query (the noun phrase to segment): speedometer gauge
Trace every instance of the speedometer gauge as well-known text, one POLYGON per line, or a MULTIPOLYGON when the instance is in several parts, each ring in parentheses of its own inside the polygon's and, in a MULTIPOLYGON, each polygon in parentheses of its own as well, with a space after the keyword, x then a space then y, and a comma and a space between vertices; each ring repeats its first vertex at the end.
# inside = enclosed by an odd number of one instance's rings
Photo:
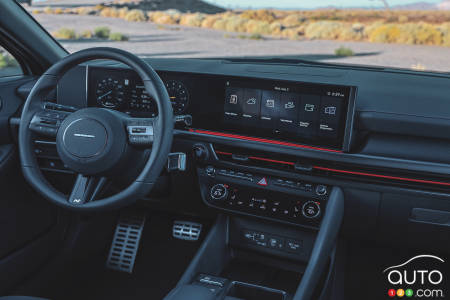
POLYGON ((174 114, 179 114, 183 113, 186 109, 188 105, 189 100, 189 96, 188 91, 184 84, 179 81, 173 80, 171 80, 166 82, 166 86, 172 105, 174 114))
POLYGON ((118 80, 111 78, 106 78, 98 81, 96 88, 96 97, 98 104, 104 107, 109 108, 119 108, 123 102, 124 96, 123 85, 118 80))

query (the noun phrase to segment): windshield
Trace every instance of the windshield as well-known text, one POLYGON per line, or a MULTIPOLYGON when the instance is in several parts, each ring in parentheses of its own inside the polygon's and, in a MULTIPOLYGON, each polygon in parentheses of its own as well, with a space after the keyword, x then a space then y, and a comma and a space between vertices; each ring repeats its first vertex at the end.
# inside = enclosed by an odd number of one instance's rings
POLYGON ((184 0, 111 0, 35 0, 19 2, 70 52, 90 47, 105 46, 121 48, 143 57, 229 57, 278 58, 282 59, 370 65, 418 70, 450 72, 450 0, 379 0, 343 0, 339 1, 325 0, 306 1, 290 0, 184 0))

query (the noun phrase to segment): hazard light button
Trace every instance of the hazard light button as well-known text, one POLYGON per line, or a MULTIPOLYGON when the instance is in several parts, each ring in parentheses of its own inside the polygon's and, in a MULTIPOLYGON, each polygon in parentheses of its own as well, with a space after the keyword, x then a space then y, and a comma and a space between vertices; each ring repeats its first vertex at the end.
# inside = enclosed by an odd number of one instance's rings
POLYGON ((263 186, 267 186, 268 184, 266 177, 262 177, 257 183, 257 185, 263 186))

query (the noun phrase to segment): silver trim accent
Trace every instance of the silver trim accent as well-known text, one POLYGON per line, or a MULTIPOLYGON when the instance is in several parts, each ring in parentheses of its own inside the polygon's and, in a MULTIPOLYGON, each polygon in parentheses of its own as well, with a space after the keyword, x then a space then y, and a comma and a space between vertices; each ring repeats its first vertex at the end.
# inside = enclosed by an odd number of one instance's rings
POLYGON ((73 135, 77 137, 93 138, 95 138, 95 136, 93 135, 88 134, 74 133, 73 135))
POLYGON ((185 221, 181 221, 177 220, 179 221, 174 221, 173 228, 173 237, 178 239, 190 241, 196 241, 199 239, 201 232, 202 228, 202 224, 198 223, 191 222, 185 221))
POLYGON ((88 71, 89 65, 86 65, 86 72, 85 79, 86 77, 85 92, 85 98, 86 102, 85 103, 85 107, 88 107, 89 101, 88 97, 89 97, 88 91, 89 81, 88 71))
POLYGON ((147 126, 127 126, 127 128, 129 135, 136 136, 141 136, 143 135, 148 136, 152 136, 154 135, 153 126, 145 125, 147 126), (145 130, 145 132, 139 133, 134 133, 132 129, 138 128, 142 129, 143 127, 145 130))

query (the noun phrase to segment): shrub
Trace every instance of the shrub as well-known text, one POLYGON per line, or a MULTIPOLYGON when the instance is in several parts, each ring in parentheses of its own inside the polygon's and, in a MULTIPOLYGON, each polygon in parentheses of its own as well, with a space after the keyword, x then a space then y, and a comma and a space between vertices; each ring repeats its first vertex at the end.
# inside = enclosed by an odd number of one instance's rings
POLYGON ((134 22, 142 22, 146 21, 146 16, 144 12, 144 11, 137 9, 133 9, 126 13, 125 18, 123 18, 127 21, 134 22))
POLYGON ((165 14, 157 18, 154 22, 158 24, 175 25, 176 23, 177 25, 180 20, 179 16, 165 14))
POLYGON ((338 35, 338 40, 360 41, 364 39, 364 27, 359 24, 352 24, 354 25, 347 24, 343 24, 340 26, 342 26, 338 35))
POLYGON ((415 44, 428 45, 439 45, 443 44, 443 37, 442 32, 432 25, 424 23, 408 23, 406 24, 389 24, 381 25, 370 33, 368 37, 370 42, 391 43, 415 44))
POLYGON ((53 9, 50 7, 45 7, 43 11, 45 14, 52 14, 53 13, 53 9))
POLYGON ((76 39, 77 37, 75 30, 67 28, 60 28, 60 29, 52 34, 55 38, 60 39, 65 39, 69 40, 72 39, 76 39))
POLYGON ((38 14, 42 13, 42 11, 37 9, 33 9, 35 10, 32 10, 32 14, 38 14))
POLYGON ((270 34, 270 25, 268 22, 264 21, 253 20, 249 20, 246 24, 246 32, 253 34, 270 34))
POLYGON ((115 18, 119 17, 119 11, 115 8, 107 7, 100 10, 100 16, 104 17, 108 17, 115 18))
POLYGON ((354 54, 353 50, 352 50, 349 48, 342 46, 335 50, 335 55, 341 57, 346 57, 353 56, 354 54))
POLYGON ((151 11, 147 13, 147 17, 149 21, 154 22, 155 22, 155 20, 162 16, 169 15, 162 11, 151 11))
POLYGON ((84 30, 79 36, 79 38, 83 38, 88 39, 92 38, 94 35, 92 31, 90 30, 84 30))
POLYGON ((442 45, 445 46, 450 46, 450 22, 446 22, 448 23, 444 23, 438 26, 437 29, 441 32, 442 38, 442 45))
POLYGON ((282 30, 283 32, 284 27, 281 23, 277 22, 272 22, 269 27, 270 29, 270 33, 277 36, 281 35, 282 30))
POLYGON ((226 19, 225 29, 226 31, 235 32, 246 32, 247 30, 247 22, 250 20, 242 18, 239 16, 233 16, 226 19))
POLYGON ((302 14, 291 14, 280 20, 280 22, 281 24, 286 27, 297 27, 299 26, 307 20, 302 14))
POLYGON ((342 29, 343 31, 344 26, 341 22, 331 21, 319 21, 317 22, 313 22, 306 26, 305 31, 305 37, 312 39, 338 39, 340 33, 342 29))
POLYGON ((214 15, 207 15, 202 22, 201 27, 204 28, 213 28, 215 22, 221 18, 220 16, 214 15))
POLYGON ((281 33, 281 36, 287 38, 291 40, 297 40, 301 39, 304 35, 304 26, 298 26, 300 27, 292 28, 288 28, 284 29, 281 33))
POLYGON ((0 51, 0 68, 13 67, 19 66, 16 60, 10 55, 5 53, 1 53, 0 51))
POLYGON ((109 40, 116 41, 126 41, 130 38, 126 35, 121 33, 115 32, 111 32, 109 35, 109 40))
POLYGON ((79 7, 75 8, 75 13, 81 15, 88 15, 95 14, 97 12, 96 10, 91 8, 92 7, 79 7))
POLYGON ((54 14, 63 14, 64 12, 62 8, 55 8, 53 11, 54 14))
POLYGON ((197 27, 201 27, 202 22, 205 18, 205 15, 201 13, 195 13, 193 14, 185 14, 181 16, 179 23, 181 25, 197 27))
POLYGON ((111 31, 108 27, 101 26, 103 27, 98 27, 94 29, 94 33, 97 38, 108 38, 111 31))
POLYGON ((417 24, 411 24, 410 30, 406 34, 414 37, 413 44, 428 45, 442 45, 442 33, 438 29, 433 26, 429 24, 423 23, 417 24))
POLYGON ((379 26, 369 33, 368 38, 370 42, 387 43, 394 43, 398 40, 402 33, 401 30, 398 25, 394 24, 387 24, 379 26))
POLYGON ((227 22, 225 18, 221 18, 223 19, 220 19, 215 22, 214 23, 212 28, 218 30, 226 30, 226 28, 227 22))
POLYGON ((261 10, 247 10, 243 12, 240 16, 247 19, 253 20, 262 21, 270 23, 274 21, 277 18, 272 10, 263 9, 259 9, 261 10))
POLYGON ((118 11, 118 17, 122 19, 123 19, 127 16, 126 15, 129 11, 127 7, 122 7, 124 8, 120 8, 118 11))

